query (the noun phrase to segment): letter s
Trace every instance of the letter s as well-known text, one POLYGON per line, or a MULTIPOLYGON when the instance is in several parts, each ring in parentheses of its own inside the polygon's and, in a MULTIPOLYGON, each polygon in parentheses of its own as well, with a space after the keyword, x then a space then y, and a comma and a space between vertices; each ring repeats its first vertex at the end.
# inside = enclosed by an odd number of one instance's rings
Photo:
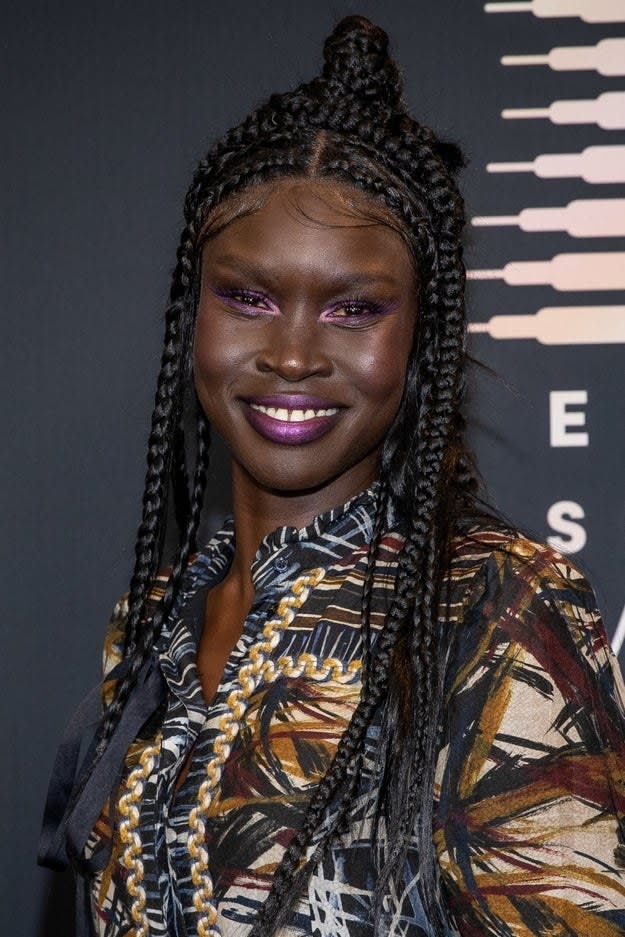
POLYGON ((575 521, 585 518, 584 509, 575 501, 559 501, 551 505, 547 513, 547 522, 554 531, 564 535, 566 539, 560 536, 549 536, 547 539, 550 546, 564 553, 576 553, 583 549, 587 540, 585 528, 575 521))

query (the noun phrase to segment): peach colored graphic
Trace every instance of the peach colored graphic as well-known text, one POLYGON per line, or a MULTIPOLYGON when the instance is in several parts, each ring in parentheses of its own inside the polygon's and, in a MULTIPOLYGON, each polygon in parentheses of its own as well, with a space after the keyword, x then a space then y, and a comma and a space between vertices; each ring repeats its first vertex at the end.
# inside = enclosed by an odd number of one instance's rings
POLYGON ((495 339, 534 339, 546 345, 606 344, 625 343, 625 306, 578 306, 544 307, 534 314, 528 315, 495 315, 489 321, 469 323, 468 330, 471 334, 484 333, 495 339))
POLYGON ((571 201, 565 207, 525 208, 518 215, 502 216, 475 216, 471 223, 477 227, 517 226, 524 232, 555 231, 563 231, 574 237, 612 237, 625 236, 625 199, 582 199, 571 201))
POLYGON ((587 182, 596 184, 625 182, 625 146, 591 146, 578 153, 542 154, 531 161, 521 162, 495 162, 487 164, 487 171, 492 173, 532 172, 540 178, 556 178, 579 177, 587 182))
POLYGON ((467 271, 467 278, 478 280, 489 280, 500 279, 512 286, 539 285, 548 285, 559 291, 600 290, 616 290, 625 289, 625 252, 594 252, 592 253, 567 253, 559 254, 547 261, 516 261, 508 263, 501 269, 480 269, 467 271))
POLYGON ((605 92, 595 99, 588 99, 556 100, 546 107, 540 108, 509 108, 502 110, 501 115, 504 119, 535 119, 544 118, 557 125, 576 124, 596 124, 601 128, 607 130, 616 130, 625 129, 625 92, 605 92))
POLYGON ((546 54, 503 55, 500 60, 503 66, 529 66, 544 65, 555 71, 578 71, 593 70, 605 77, 625 75, 625 38, 609 38, 599 41, 595 46, 570 46, 554 47, 546 54))
POLYGON ((487 13, 529 12, 538 18, 578 17, 588 23, 625 22, 625 0, 525 0, 525 2, 491 2, 485 4, 484 9, 487 13))

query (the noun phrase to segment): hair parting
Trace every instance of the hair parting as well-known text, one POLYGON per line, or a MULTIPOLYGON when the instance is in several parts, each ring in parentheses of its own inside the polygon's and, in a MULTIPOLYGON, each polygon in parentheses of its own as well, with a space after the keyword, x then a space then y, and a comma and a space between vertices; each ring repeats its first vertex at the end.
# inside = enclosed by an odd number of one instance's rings
POLYGON ((175 603, 199 526, 206 485, 210 432, 205 416, 197 410, 196 464, 191 478, 185 455, 184 403, 191 393, 190 352, 199 287, 199 260, 203 242, 281 179, 312 178, 341 183, 367 197, 374 216, 393 224, 402 234, 417 264, 419 287, 419 315, 402 402, 382 453, 380 484, 362 599, 362 631, 365 662, 361 697, 326 774, 312 792, 303 823, 286 848, 250 937, 270 937, 286 922, 315 865, 320 863, 349 823, 369 727, 381 711, 383 720, 382 778, 376 795, 378 828, 384 825, 386 843, 372 905, 376 934, 387 934, 384 913, 391 893, 400 893, 407 847, 416 837, 422 864, 419 893, 437 934, 445 934, 433 844, 434 763, 441 713, 443 670, 439 634, 439 599, 450 539, 461 520, 475 508, 476 482, 469 451, 465 445, 462 409, 465 344, 464 275, 461 240, 465 211, 454 180, 463 158, 456 146, 443 142, 407 114, 398 67, 389 55, 387 34, 362 17, 350 16, 339 23, 324 47, 325 64, 320 76, 288 93, 275 95, 216 143, 198 166, 185 200, 185 227, 180 242, 166 318, 165 341, 150 434, 142 518, 137 537, 135 567, 130 586, 125 649, 130 665, 102 722, 98 753, 106 749, 143 663, 175 603), (373 584, 380 545, 389 513, 400 519, 404 538, 392 604, 374 641, 371 626, 373 584), (163 596, 155 611, 147 614, 150 587, 161 562, 170 486, 173 491, 180 543, 163 596))

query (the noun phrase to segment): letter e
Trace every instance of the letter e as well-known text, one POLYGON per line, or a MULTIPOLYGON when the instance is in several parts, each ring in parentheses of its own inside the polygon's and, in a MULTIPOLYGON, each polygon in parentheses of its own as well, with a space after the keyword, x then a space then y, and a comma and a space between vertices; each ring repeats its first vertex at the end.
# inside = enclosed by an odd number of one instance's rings
POLYGON ((573 390, 571 391, 551 391, 549 396, 550 400, 550 441, 551 447, 580 447, 589 445, 589 433, 584 431, 572 431, 569 427, 580 427, 585 426, 586 415, 583 410, 570 410, 569 406, 574 405, 578 406, 588 404, 588 394, 586 390, 573 390))

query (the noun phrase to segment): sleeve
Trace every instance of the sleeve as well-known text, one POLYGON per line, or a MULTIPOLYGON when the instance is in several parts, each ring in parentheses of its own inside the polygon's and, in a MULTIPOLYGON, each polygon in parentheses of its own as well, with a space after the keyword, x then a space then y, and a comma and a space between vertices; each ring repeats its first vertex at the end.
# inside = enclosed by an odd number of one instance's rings
POLYGON ((478 595, 473 594, 457 632, 445 706, 446 732, 437 770, 435 840, 444 894, 461 937, 557 937, 612 937, 625 935, 625 850, 622 844, 625 803, 625 711, 622 679, 608 643, 592 591, 577 569, 567 560, 547 548, 519 539, 492 553, 483 567, 478 595))

